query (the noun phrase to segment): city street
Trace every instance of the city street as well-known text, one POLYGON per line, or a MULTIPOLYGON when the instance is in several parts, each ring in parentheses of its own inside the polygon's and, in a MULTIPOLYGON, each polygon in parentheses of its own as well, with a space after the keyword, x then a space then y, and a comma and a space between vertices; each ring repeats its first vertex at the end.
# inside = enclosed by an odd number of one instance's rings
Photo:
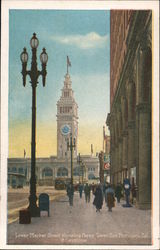
POLYGON ((68 196, 64 195, 54 200, 50 204, 50 217, 45 216, 38 218, 32 218, 31 224, 19 224, 18 220, 8 225, 8 244, 81 244, 129 244, 151 244, 151 210, 140 210, 134 207, 128 208, 122 207, 123 201, 115 206, 112 213, 108 211, 104 203, 100 213, 98 213, 93 205, 93 196, 92 194, 90 203, 86 203, 83 195, 81 200, 77 191, 74 195, 74 202, 73 207, 70 207, 68 201, 68 196))

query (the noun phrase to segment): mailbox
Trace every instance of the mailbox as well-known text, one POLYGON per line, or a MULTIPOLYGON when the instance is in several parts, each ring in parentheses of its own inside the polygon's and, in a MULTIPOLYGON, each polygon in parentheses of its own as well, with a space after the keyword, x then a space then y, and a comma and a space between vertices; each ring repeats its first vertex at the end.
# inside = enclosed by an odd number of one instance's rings
POLYGON ((49 215, 49 195, 45 193, 43 193, 39 195, 39 206, 40 212, 43 211, 47 211, 48 213, 48 217, 49 215))

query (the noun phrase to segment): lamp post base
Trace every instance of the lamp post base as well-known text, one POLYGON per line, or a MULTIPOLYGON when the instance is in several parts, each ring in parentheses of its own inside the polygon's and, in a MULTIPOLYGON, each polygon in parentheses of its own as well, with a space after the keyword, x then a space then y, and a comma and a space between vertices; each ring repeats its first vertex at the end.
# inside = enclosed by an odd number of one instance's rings
POLYGON ((33 195, 34 194, 30 195, 29 199, 29 203, 28 210, 30 211, 31 217, 40 217, 40 210, 38 206, 37 205, 37 201, 36 203, 37 199, 37 198, 35 194, 33 195))
POLYGON ((30 212, 31 217, 40 217, 40 211, 39 207, 35 206, 29 206, 28 209, 30 212))

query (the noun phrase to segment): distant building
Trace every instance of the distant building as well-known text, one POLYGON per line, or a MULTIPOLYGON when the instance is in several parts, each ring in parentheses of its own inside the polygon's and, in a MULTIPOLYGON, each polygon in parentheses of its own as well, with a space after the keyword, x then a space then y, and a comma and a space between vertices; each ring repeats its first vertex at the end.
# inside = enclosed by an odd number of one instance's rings
MULTIPOLYGON (((82 180, 82 171, 80 166, 77 162, 78 148, 77 150, 78 140, 78 106, 74 98, 73 92, 71 84, 71 79, 67 69, 67 73, 65 76, 64 85, 62 90, 62 94, 60 98, 57 103, 57 156, 52 156, 44 158, 36 158, 36 171, 37 183, 40 185, 54 185, 55 178, 59 177, 70 178, 71 174, 71 152, 67 150, 67 141, 70 137, 71 133, 75 141, 75 148, 73 151, 73 178, 74 182, 78 182, 82 180)), ((24 158, 8 158, 8 185, 14 187, 29 184, 30 177, 31 173, 31 158, 25 158, 26 153, 25 151, 24 158)), ((95 180, 99 175, 99 163, 98 156, 94 156, 92 151, 91 155, 81 155, 84 165, 84 178, 86 181, 91 180, 95 180)))
POLYGON ((107 118, 107 125, 109 126, 111 139, 111 148, 110 152, 111 162, 111 179, 112 183, 123 182, 124 178, 128 177, 133 182, 137 185, 138 189, 137 194, 137 207, 144 209, 151 207, 151 134, 152 88, 152 11, 148 10, 111 10, 110 17, 110 30, 111 34, 110 43, 110 113, 107 118))
POLYGON ((110 181, 110 136, 105 133, 105 127, 103 127, 103 144, 104 160, 104 181, 109 183, 110 181))
POLYGON ((104 149, 103 150, 106 156, 110 155, 110 136, 104 133, 103 137, 104 143, 104 149))
POLYGON ((78 106, 76 102, 75 101, 73 91, 72 89, 70 75, 67 73, 65 77, 64 85, 62 90, 62 94, 59 101, 57 103, 57 158, 60 159, 70 158, 70 153, 67 149, 67 145, 66 141, 68 137, 69 138, 70 134, 70 132, 75 140, 75 142, 76 146, 74 150, 74 154, 73 158, 77 157, 77 149, 78 129, 78 106))

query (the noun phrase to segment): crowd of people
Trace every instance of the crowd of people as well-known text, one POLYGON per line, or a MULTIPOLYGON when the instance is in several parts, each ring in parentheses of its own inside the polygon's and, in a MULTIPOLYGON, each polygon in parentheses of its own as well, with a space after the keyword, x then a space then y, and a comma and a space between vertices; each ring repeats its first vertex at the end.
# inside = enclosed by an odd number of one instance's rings
MULTIPOLYGON (((119 183, 115 186, 112 185, 108 183, 100 184, 94 185, 96 184, 90 184, 90 186, 87 182, 84 186, 82 183, 79 183, 78 188, 75 189, 79 192, 79 196, 81 200, 84 191, 85 199, 86 203, 90 203, 91 191, 94 196, 93 204, 96 208, 96 212, 100 212, 102 208, 104 202, 105 202, 109 212, 112 212, 112 208, 115 207, 115 202, 120 203, 121 198, 124 197, 126 200, 126 205, 124 206, 131 206, 129 202, 130 193, 131 191, 131 203, 133 203, 133 201, 136 196, 136 190, 135 185, 131 185, 129 181, 129 179, 125 179, 123 185, 119 183)), ((67 194, 69 198, 70 207, 71 206, 73 206, 74 186, 70 184, 67 187, 67 194)))

